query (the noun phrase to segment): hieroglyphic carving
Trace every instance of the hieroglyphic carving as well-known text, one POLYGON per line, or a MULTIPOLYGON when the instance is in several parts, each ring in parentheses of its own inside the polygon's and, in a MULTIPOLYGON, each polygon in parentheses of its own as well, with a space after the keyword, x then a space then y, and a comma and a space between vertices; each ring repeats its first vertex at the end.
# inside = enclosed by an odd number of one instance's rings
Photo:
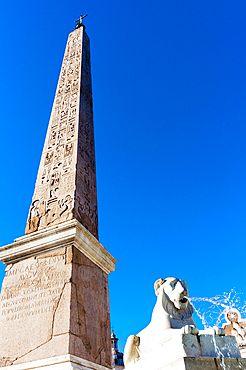
POLYGON ((49 190, 49 197, 48 201, 40 200, 36 200, 31 204, 30 214, 27 225, 29 232, 33 232, 38 230, 39 228, 43 228, 48 226, 54 223, 55 224, 71 219, 72 217, 73 198, 71 194, 68 194, 61 199, 59 199, 57 195, 58 191, 58 187, 54 187, 49 190))
POLYGON ((49 152, 48 151, 45 157, 45 160, 44 165, 47 165, 51 163, 53 158, 53 151, 49 152))
POLYGON ((93 119, 92 90, 91 85, 90 58, 89 47, 89 38, 85 35, 83 42, 83 51, 82 55, 83 61, 83 66, 81 80, 81 96, 80 103, 79 126, 78 158, 78 163, 77 178, 76 182, 78 186, 76 188, 76 217, 91 231, 96 236, 95 230, 97 230, 97 206, 96 183, 95 161, 94 134, 93 126, 91 123, 93 119))
POLYGON ((73 151, 73 143, 67 143, 65 147, 64 157, 67 157, 72 155, 73 151))
POLYGON ((97 207, 94 138, 90 62, 90 52, 89 39, 82 27, 71 33, 68 39, 53 106, 45 144, 27 224, 26 234, 75 217, 80 221, 97 237, 97 207))

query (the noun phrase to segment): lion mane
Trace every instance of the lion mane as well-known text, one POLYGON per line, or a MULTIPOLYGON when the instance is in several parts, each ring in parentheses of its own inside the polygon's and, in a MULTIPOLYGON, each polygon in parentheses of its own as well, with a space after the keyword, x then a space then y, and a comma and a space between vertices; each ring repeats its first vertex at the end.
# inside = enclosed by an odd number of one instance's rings
MULTIPOLYGON (((166 287, 170 287, 171 282, 178 279, 170 277, 166 279, 159 279, 155 282, 154 286, 155 292, 158 297, 159 293, 159 289, 161 285, 163 285, 163 289, 162 306, 164 311, 173 319, 185 321, 190 320, 193 314, 193 308, 189 301, 188 300, 187 306, 185 309, 181 310, 177 308, 172 300, 172 296, 170 297, 168 290, 170 290, 166 287)), ((181 281, 182 283, 186 288, 188 294, 187 284, 183 281, 181 281)))

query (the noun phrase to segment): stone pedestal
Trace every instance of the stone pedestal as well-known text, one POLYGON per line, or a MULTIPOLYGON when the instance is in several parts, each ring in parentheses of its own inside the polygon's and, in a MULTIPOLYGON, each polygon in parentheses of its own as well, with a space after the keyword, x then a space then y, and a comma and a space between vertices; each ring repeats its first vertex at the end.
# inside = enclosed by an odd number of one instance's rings
POLYGON ((206 370, 227 370, 246 369, 246 359, 242 359, 235 338, 230 336, 221 336, 205 334, 197 335, 185 334, 181 334, 177 330, 177 333, 170 337, 155 349, 147 354, 138 361, 129 363, 125 368, 127 370, 206 370))
POLYGON ((108 370, 108 368, 91 362, 72 355, 65 355, 63 356, 59 356, 41 360, 33 361, 22 364, 3 367, 2 370, 25 370, 29 369, 38 370, 71 370, 75 369, 80 370, 108 370))
POLYGON ((0 248, 0 260, 6 264, 6 274, 3 282, 0 303, 0 367, 7 367, 12 364, 11 369, 26 369, 44 367, 48 369, 62 368, 95 369, 102 370, 106 368, 111 368, 111 347, 107 274, 113 270, 116 261, 96 239, 75 219, 17 239, 13 244, 0 248))
POLYGON ((177 360, 171 363, 160 365, 157 368, 154 363, 149 367, 142 364, 140 359, 138 366, 130 367, 127 366, 125 369, 147 370, 242 370, 246 369, 246 359, 240 358, 223 358, 201 357, 185 357, 177 360))

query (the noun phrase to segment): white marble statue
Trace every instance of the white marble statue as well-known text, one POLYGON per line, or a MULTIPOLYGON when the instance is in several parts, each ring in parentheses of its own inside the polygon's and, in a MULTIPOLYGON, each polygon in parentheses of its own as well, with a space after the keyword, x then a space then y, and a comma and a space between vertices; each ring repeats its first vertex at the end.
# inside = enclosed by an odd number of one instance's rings
POLYGON ((192 334, 196 335, 199 331, 196 327, 192 317, 193 309, 188 299, 188 293, 187 284, 183 281, 177 278, 171 277, 164 279, 158 279, 154 285, 155 293, 157 297, 157 301, 153 311, 151 322, 148 326, 135 336, 134 334, 130 336, 127 341, 124 352, 124 361, 126 365, 131 362, 135 362, 156 348, 161 343, 171 336, 174 329, 178 329, 183 333, 192 334))
POLYGON ((225 329, 216 327, 198 331, 192 318, 193 310, 189 300, 187 285, 184 281, 174 277, 170 277, 165 279, 158 279, 154 285, 157 301, 153 311, 150 324, 137 335, 131 335, 128 339, 125 348, 124 354, 125 370, 167 370, 174 369, 181 370, 198 369, 209 370, 217 368, 229 369, 246 369, 246 360, 242 359, 236 339, 236 338, 230 335, 225 335, 225 329))

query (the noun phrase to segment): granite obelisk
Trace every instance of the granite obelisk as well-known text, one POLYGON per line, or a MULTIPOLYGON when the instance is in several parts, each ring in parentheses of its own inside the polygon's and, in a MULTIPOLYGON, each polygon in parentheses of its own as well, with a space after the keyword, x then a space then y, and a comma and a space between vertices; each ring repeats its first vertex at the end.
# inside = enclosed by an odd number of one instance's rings
POLYGON ((98 237, 97 202, 96 185, 95 157, 94 138, 92 94, 91 79, 90 52, 90 42, 82 24, 81 26, 69 35, 59 79, 45 142, 26 228, 26 234, 39 230, 51 225, 55 225, 67 220, 76 219, 84 225, 97 239, 98 237))
POLYGON ((26 228, 26 235, 17 239, 11 244, 0 248, 0 260, 7 265, 0 298, 0 366, 7 370, 14 365, 14 370, 37 369, 93 369, 102 370, 111 368, 111 346, 108 289, 108 274, 114 270, 116 261, 98 241, 97 205, 94 138, 89 39, 81 18, 76 29, 69 35, 47 133, 26 228))

